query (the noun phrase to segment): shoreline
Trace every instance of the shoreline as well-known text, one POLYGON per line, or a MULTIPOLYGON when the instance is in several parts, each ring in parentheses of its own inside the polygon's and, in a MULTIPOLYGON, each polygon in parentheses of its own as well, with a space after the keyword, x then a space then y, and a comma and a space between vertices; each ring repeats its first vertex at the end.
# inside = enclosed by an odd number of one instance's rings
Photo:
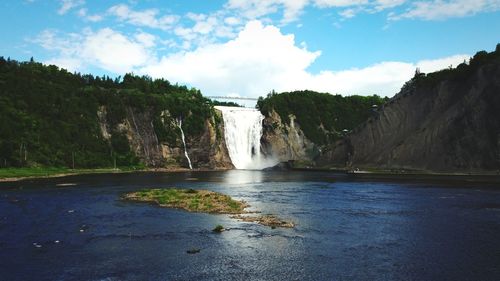
POLYGON ((297 171, 322 172, 328 172, 341 174, 351 179, 360 180, 374 180, 397 181, 428 182, 446 182, 469 183, 500 184, 500 174, 494 171, 474 172, 448 172, 426 171, 413 171, 403 170, 399 171, 389 170, 376 170, 372 171, 362 170, 355 170, 357 171, 335 168, 293 168, 290 170, 297 171))
POLYGON ((19 176, 20 177, 6 177, 0 178, 0 182, 14 182, 31 179, 57 178, 69 176, 89 174, 101 174, 110 173, 108 174, 117 173, 126 173, 142 171, 143 170, 123 170, 115 169, 117 170, 109 169, 111 170, 105 169, 101 169, 103 170, 98 169, 92 170, 93 169, 86 171, 76 171, 72 172, 72 171, 60 173, 51 174, 43 175, 19 176))
MULTIPOLYGON (((172 173, 189 172, 196 172, 219 171, 224 171, 229 169, 195 169, 191 170, 187 168, 179 168, 157 168, 131 169, 127 169, 123 170, 118 168, 116 169, 111 168, 93 169, 76 170, 72 171, 68 168, 68 172, 64 172, 51 174, 48 173, 45 175, 38 174, 26 176, 10 177, 4 177, 0 178, 0 182, 15 182, 24 180, 35 179, 58 178, 62 177, 80 175, 103 174, 121 174, 139 172, 168 172, 172 173)), ((48 168, 47 171, 51 171, 48 168)))
MULTIPOLYGON (((492 171, 480 173, 476 172, 472 173, 454 172, 435 172, 413 171, 396 172, 387 170, 373 171, 353 171, 342 169, 335 169, 331 168, 327 169, 319 168, 291 168, 290 171, 314 172, 333 173, 339 174, 348 179, 361 180, 407 181, 416 182, 446 182, 469 183, 500 184, 500 174, 492 171)), ((104 174, 117 174, 149 172, 183 173, 186 172, 210 172, 227 171, 233 169, 211 169, 205 168, 189 170, 188 168, 174 167, 168 168, 157 168, 131 169, 115 169, 111 168, 72 170, 68 169, 68 172, 50 174, 50 168, 47 170, 46 175, 42 175, 43 169, 38 174, 23 176, 6 177, 0 178, 0 182, 15 182, 24 180, 37 179, 56 178, 79 175, 104 174)))

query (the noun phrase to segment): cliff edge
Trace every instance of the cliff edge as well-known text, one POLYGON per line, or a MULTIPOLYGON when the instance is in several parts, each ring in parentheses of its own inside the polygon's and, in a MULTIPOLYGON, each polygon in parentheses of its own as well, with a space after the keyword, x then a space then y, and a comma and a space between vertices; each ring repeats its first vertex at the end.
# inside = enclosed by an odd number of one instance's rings
POLYGON ((331 146, 329 151, 322 156, 318 164, 353 169, 404 169, 426 171, 455 172, 497 172, 500 168, 500 50, 499 46, 494 53, 479 52, 468 64, 461 64, 455 69, 449 69, 426 75, 417 72, 414 78, 406 84, 398 94, 378 110, 374 115, 344 138, 331 146))

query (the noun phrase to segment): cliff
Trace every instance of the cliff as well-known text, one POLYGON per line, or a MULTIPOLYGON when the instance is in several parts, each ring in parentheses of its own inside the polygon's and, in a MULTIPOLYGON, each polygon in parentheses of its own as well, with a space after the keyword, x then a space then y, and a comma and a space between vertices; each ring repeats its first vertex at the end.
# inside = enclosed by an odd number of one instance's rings
MULTIPOLYGON (((102 137, 110 141, 113 131, 126 136, 129 145, 135 156, 139 158, 142 163, 148 167, 169 168, 188 167, 187 159, 184 154, 184 148, 180 136, 180 131, 176 128, 172 131, 173 135, 173 141, 161 141, 157 134, 157 129, 153 121, 155 117, 147 110, 138 110, 132 107, 126 107, 126 116, 121 122, 114 126, 108 122, 106 116, 107 112, 105 107, 101 106, 98 112, 99 125, 101 129, 102 137)), ((220 133, 224 131, 224 125, 219 111, 215 111, 216 116, 212 116, 205 120, 203 130, 201 134, 192 136, 186 135, 186 141, 187 151, 194 168, 219 169, 229 169, 233 168, 225 143, 224 137, 220 133), (216 123, 216 119, 221 121, 216 123)), ((170 118, 163 118, 161 123, 157 123, 156 126, 170 126, 169 122, 170 118)))
POLYGON ((21 62, 0 57, 0 167, 70 167, 75 168, 120 167, 187 167, 180 131, 176 124, 176 120, 182 120, 182 127, 186 137, 187 149, 195 168, 232 168, 224 143, 222 119, 214 109, 213 102, 203 96, 199 90, 180 85, 172 85, 168 80, 127 74, 122 78, 112 79, 106 76, 100 77, 88 74, 72 73, 53 65, 44 65, 33 61, 21 62))
POLYGON ((500 166, 500 55, 498 51, 488 54, 484 52, 479 53, 471 60, 470 65, 461 64, 457 69, 450 69, 427 75, 417 73, 414 79, 407 83, 400 93, 379 109, 376 114, 346 137, 332 145, 329 151, 320 158, 320 165, 364 169, 401 169, 452 172, 473 172, 498 171, 500 166))
POLYGON ((317 154, 317 150, 316 145, 307 138, 304 134, 294 115, 289 115, 289 123, 283 122, 278 114, 273 109, 263 121, 263 134, 261 140, 261 145, 262 151, 265 156, 278 160, 279 162, 283 162, 291 160, 300 162, 311 163, 317 154))
POLYGON ((350 96, 346 97, 310 91, 296 91, 281 93, 272 92, 265 98, 260 98, 256 105, 265 117, 263 124, 262 149, 265 154, 273 157, 282 162, 294 159, 294 166, 312 166, 326 148, 341 137, 344 130, 351 130, 364 121, 371 115, 373 106, 381 106, 386 99, 376 96, 350 96))

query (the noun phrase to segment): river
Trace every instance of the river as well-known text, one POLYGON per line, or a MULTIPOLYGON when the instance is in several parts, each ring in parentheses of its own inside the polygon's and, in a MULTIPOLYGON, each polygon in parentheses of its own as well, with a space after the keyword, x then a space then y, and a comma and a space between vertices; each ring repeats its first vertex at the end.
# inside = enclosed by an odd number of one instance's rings
POLYGON ((86 175, 0 183, 0 280, 496 280, 500 280, 500 188, 473 184, 456 185, 450 184, 355 181, 339 174, 314 172, 271 172, 234 170, 225 172, 146 173, 86 175), (274 214, 297 223, 294 229, 276 229, 232 219, 225 215, 212 215, 161 208, 146 204, 123 202, 119 197, 125 192, 148 187, 173 187, 215 190, 249 202, 251 209, 274 214), (211 231, 219 223, 229 230, 218 234, 211 231), (193 248, 200 249, 199 253, 189 255, 186 251, 193 248))

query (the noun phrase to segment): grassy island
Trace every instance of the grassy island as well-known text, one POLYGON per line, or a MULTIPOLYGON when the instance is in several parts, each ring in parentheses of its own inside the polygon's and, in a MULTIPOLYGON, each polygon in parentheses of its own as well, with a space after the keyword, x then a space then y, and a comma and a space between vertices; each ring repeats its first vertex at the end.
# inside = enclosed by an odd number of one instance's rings
POLYGON ((123 199, 139 202, 147 202, 156 204, 162 207, 176 208, 194 212, 199 212, 223 214, 240 214, 245 212, 244 209, 249 205, 243 201, 238 201, 231 198, 230 196, 215 192, 206 190, 167 188, 169 189, 147 189, 125 194, 123 199))
MULTIPOLYGON (((173 188, 165 188, 163 189, 145 189, 134 192, 127 193, 123 195, 123 199, 128 201, 152 203, 161 207, 174 208, 186 210, 192 212, 200 212, 216 214, 231 214, 233 218, 248 222, 254 222, 274 228, 279 227, 291 228, 295 225, 291 222, 284 221, 273 215, 251 216, 244 216, 250 213, 244 210, 250 206, 245 202, 232 199, 230 196, 212 191, 206 190, 183 189, 173 188)), ((222 232, 224 228, 218 225, 214 230, 216 232, 222 232)))

